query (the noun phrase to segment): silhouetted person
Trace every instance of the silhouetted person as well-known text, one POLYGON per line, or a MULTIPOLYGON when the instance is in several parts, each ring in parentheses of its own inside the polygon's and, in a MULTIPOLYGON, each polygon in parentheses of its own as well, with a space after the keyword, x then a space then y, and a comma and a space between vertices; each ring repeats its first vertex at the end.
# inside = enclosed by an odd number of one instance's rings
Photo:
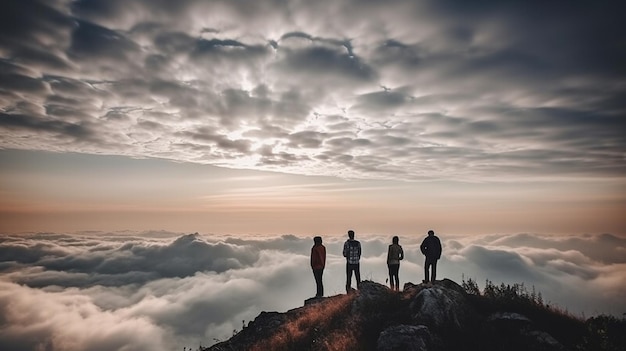
POLYGON ((352 272, 354 272, 355 277, 357 284, 357 288, 359 288, 361 283, 360 276, 360 269, 359 262, 361 254, 361 247, 360 242, 354 239, 355 234, 353 230, 349 230, 348 233, 349 238, 344 244, 343 251, 343 255, 346 259, 346 274, 347 278, 346 285, 346 292, 349 293, 351 289, 352 272))
POLYGON ((322 239, 319 235, 313 238, 314 242, 314 245, 311 250, 310 264, 312 269, 316 284, 317 290, 315 297, 322 297, 324 294, 323 283, 322 278, 326 260, 326 249, 324 245, 322 245, 322 239))
POLYGON ((389 273, 390 287, 392 290, 399 291, 399 278, 398 274, 399 272, 400 262, 404 257, 403 248, 399 244, 399 239, 397 235, 392 238, 392 244, 388 246, 387 262, 389 273))
POLYGON ((425 278, 424 283, 435 282, 436 276, 437 260, 440 259, 442 250, 440 239, 435 235, 433 230, 429 230, 428 235, 423 241, 420 247, 421 251, 425 256, 425 262, 424 266, 425 278), (429 280, 429 268, 432 267, 432 274, 429 280))

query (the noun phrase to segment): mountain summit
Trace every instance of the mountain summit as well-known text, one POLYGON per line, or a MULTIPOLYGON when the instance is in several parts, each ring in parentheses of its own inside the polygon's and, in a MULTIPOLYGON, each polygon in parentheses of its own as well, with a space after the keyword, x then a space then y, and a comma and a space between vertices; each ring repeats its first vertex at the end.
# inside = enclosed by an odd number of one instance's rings
MULTIPOLYGON (((283 313, 273 312, 263 312, 238 333, 228 340, 204 349, 213 351, 240 350, 377 350, 381 351, 404 350, 413 351, 482 350, 560 350, 587 349, 610 350, 625 345, 624 340, 607 340, 610 330, 598 331, 598 320, 591 319, 586 322, 516 294, 516 289, 503 289, 497 297, 468 293, 465 281, 463 287, 448 278, 431 285, 406 283, 402 292, 395 292, 380 284, 365 280, 354 293, 323 298, 306 299, 304 306, 283 313), (606 340, 599 340, 597 335, 604 335, 606 340), (514 293, 506 297, 506 291, 514 293)), ((626 322, 614 319, 610 327, 623 328, 626 322)))

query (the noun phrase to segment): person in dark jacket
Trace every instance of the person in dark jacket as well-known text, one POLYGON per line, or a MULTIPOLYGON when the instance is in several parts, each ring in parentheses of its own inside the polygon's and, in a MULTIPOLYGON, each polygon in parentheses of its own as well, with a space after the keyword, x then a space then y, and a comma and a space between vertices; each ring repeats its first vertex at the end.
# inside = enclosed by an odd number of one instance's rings
POLYGON ((360 274, 360 266, 359 262, 361 254, 361 247, 360 242, 354 239, 355 233, 353 230, 349 230, 348 235, 349 239, 344 243, 343 251, 343 255, 346 259, 346 292, 350 293, 352 289, 351 288, 352 273, 354 272, 355 277, 357 285, 357 288, 359 288, 361 283, 360 274))
POLYGON ((315 279, 317 290, 315 297, 323 297, 324 293, 322 277, 325 266, 326 258, 326 249, 324 245, 322 245, 322 239, 319 235, 314 238, 314 245, 311 250, 311 255, 310 262, 313 273, 315 279))
POLYGON ((401 245, 399 245, 399 239, 397 235, 392 238, 392 244, 388 248, 387 262, 389 274, 390 286, 391 290, 399 291, 399 270, 400 262, 404 257, 403 249, 401 245))
POLYGON ((429 230, 428 235, 423 241, 420 247, 421 251, 425 256, 425 262, 424 266, 425 278, 424 283, 434 283, 436 279, 436 275, 437 263, 438 259, 440 259, 442 251, 442 248, 440 240, 435 234, 433 230, 429 230), (431 267, 432 273, 429 278, 429 269, 431 267))

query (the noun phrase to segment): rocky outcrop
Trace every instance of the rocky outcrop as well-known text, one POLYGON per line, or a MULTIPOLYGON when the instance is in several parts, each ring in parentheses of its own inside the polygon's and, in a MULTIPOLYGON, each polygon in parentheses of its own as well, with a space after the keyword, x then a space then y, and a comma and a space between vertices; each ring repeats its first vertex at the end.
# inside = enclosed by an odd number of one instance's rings
POLYGON ((352 307, 351 312, 354 314, 360 314, 367 313, 375 305, 385 300, 390 296, 390 292, 389 288, 377 283, 369 281, 363 281, 360 286, 355 298, 352 303, 352 307))
POLYGON ((425 351, 432 350, 431 341, 432 338, 428 327, 421 325, 417 326, 409 325, 396 325, 383 330, 377 340, 377 351, 425 351))
POLYGON ((442 351, 463 349, 498 350, 533 350, 558 351, 566 349, 549 331, 538 327, 531 318, 515 311, 502 310, 485 302, 477 303, 474 295, 467 295, 463 288, 451 280, 445 279, 434 284, 405 284, 403 292, 395 292, 380 284, 369 281, 362 282, 358 290, 353 293, 305 300, 305 306, 282 313, 264 312, 239 333, 228 340, 213 346, 209 350, 341 350, 370 350, 389 351, 393 350, 442 351))
POLYGON ((518 313, 502 312, 496 312, 489 316, 483 326, 482 335, 486 343, 491 349, 524 350, 559 351, 564 349, 563 345, 553 337, 545 331, 537 330, 530 319, 525 316, 518 313))
POLYGON ((431 286, 422 287, 411 301, 409 305, 409 309, 411 313, 412 322, 417 325, 427 325, 433 329, 447 334, 454 333, 460 333, 469 329, 469 327, 474 320, 475 312, 469 303, 462 288, 450 280, 446 279, 431 286))
POLYGON ((279 327, 287 321, 288 317, 288 313, 270 312, 262 312, 241 331, 228 340, 229 341, 222 342, 211 347, 207 350, 220 351, 228 351, 248 349, 250 345, 255 344, 257 340, 271 337, 279 327))

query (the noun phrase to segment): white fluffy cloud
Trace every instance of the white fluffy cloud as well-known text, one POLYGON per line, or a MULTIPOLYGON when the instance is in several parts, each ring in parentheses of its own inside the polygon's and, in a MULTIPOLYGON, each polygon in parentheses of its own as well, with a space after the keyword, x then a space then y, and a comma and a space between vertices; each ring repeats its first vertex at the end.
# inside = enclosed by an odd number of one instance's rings
MULTIPOLYGON (((217 339, 223 340, 262 311, 282 311, 301 306, 304 300, 314 294, 314 284, 308 257, 312 239, 290 236, 271 238, 218 238, 193 234, 181 236, 161 232, 117 235, 98 233, 68 235, 40 234, 5 235, 0 242, 0 310, 3 316, 0 327, 0 342, 11 350, 63 349, 68 350, 121 350, 125 347, 137 350, 167 350, 185 346, 210 345, 217 339)), ((516 283, 522 282, 542 292, 545 300, 577 314, 609 313, 619 315, 626 310, 622 297, 626 290, 623 255, 616 255, 626 249, 626 239, 607 234, 572 237, 560 237, 521 234, 475 237, 443 237, 445 254, 439 265, 439 278, 447 277, 460 282, 461 276, 476 279, 481 286, 486 278, 495 282, 516 283), (607 253, 601 259, 592 255, 601 251, 607 253)), ((361 267, 362 278, 385 283, 386 273, 385 256, 389 238, 372 236, 361 238, 364 254, 361 267)), ((345 284, 344 259, 340 256, 344 236, 325 237, 328 254, 328 263, 324 275, 326 295, 342 294, 345 284)), ((422 281, 423 260, 418 248, 422 237, 399 238, 407 254, 400 271, 401 283, 422 281)))

